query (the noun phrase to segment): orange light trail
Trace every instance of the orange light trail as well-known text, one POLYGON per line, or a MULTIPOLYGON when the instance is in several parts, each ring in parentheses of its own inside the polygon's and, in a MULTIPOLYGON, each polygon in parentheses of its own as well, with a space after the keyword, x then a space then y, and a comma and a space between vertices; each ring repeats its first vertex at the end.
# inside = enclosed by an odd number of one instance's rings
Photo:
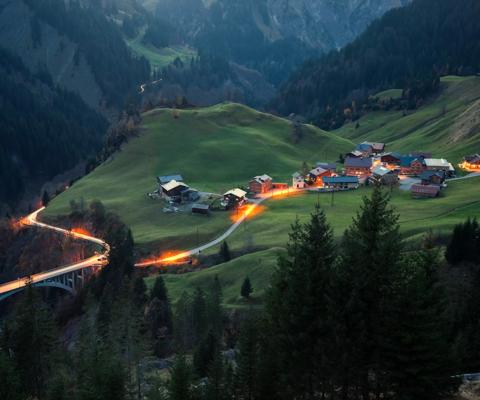
POLYGON ((254 204, 249 204, 241 207, 236 210, 234 210, 230 216, 231 222, 236 223, 243 219, 251 219, 264 212, 266 208, 265 206, 254 204))
POLYGON ((186 264, 190 256, 190 252, 180 251, 166 251, 155 257, 144 259, 134 265, 137 267, 147 267, 156 265, 157 266, 180 265, 186 264))

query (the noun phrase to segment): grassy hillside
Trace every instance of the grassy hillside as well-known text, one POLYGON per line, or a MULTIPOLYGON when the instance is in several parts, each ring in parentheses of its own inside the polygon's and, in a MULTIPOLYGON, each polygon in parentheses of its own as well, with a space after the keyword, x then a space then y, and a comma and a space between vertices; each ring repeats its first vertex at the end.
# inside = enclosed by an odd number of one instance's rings
POLYGON ((135 38, 126 40, 127 45, 133 50, 133 52, 139 56, 143 56, 150 62, 152 69, 160 69, 172 63, 177 57, 184 61, 189 61, 191 58, 196 56, 196 51, 189 47, 185 46, 172 46, 160 49, 153 46, 142 43, 143 31, 135 38))
POLYGON ((144 132, 125 146, 123 150, 60 196, 52 201, 45 214, 50 217, 68 212, 70 201, 82 198, 87 202, 95 198, 103 201, 108 209, 117 213, 132 229, 135 240, 140 246, 153 246, 160 243, 160 249, 187 248, 199 242, 205 242, 215 237, 230 224, 229 214, 216 212, 212 217, 194 216, 183 214, 165 214, 159 201, 150 200, 146 194, 156 188, 156 176, 171 173, 181 173, 189 185, 203 191, 220 193, 239 185, 246 185, 249 179, 255 175, 268 173, 278 181, 290 181, 291 174, 298 169, 304 160, 313 163, 321 159, 334 160, 340 153, 350 150, 353 144, 349 141, 310 126, 306 127, 303 139, 299 144, 293 144, 291 138, 291 125, 288 121, 235 104, 223 104, 208 108, 181 111, 178 119, 173 119, 171 110, 154 110, 145 114, 143 124, 144 132))
MULTIPOLYGON (((407 151, 416 150, 432 151, 435 156, 449 158, 456 163, 461 160, 464 155, 480 151, 480 77, 444 77, 442 81, 442 90, 440 95, 424 106, 406 116, 402 116, 402 111, 376 112, 370 113, 359 120, 360 127, 356 129, 356 122, 346 125, 335 131, 338 135, 349 139, 355 142, 366 140, 386 142, 389 150, 407 151)), ((394 95, 395 91, 381 92, 381 97, 394 95)))
MULTIPOLYGON (((253 305, 257 305, 261 303, 280 254, 285 251, 280 248, 274 248, 267 250, 245 255, 226 263, 222 264, 200 271, 187 274, 167 274, 163 276, 168 289, 170 298, 175 302, 181 295, 183 291, 191 292, 198 287, 208 291, 216 275, 218 276, 222 287, 224 304, 228 307, 247 307, 253 305), (241 284, 247 275, 250 279, 254 290, 249 301, 244 300, 240 295, 241 284)), ((146 279, 148 288, 152 288, 155 276, 146 279)))

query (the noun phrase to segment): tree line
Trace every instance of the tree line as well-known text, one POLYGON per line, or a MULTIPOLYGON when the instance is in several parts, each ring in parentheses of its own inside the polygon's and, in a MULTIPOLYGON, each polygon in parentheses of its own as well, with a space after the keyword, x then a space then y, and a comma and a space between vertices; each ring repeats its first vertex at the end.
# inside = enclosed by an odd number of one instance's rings
MULTIPOLYGON (((126 399, 141 398, 152 400, 390 399, 399 400, 451 398, 459 386, 459 374, 480 369, 480 342, 477 334, 480 323, 480 273, 477 247, 480 235, 478 223, 471 219, 457 226, 447 247, 446 261, 433 235, 428 233, 416 248, 406 247, 399 231, 398 215, 389 204, 389 195, 377 186, 370 197, 365 197, 362 205, 340 242, 336 241, 323 210, 317 205, 306 223, 295 221, 291 228, 286 255, 280 257, 267 294, 264 308, 230 312, 224 308, 221 276, 213 277, 208 288, 184 291, 172 305, 162 273, 158 275, 147 289, 142 271, 134 271, 132 263, 133 241, 127 227, 98 202, 92 203, 86 211, 81 204, 72 204, 71 219, 86 218, 112 245, 111 263, 76 298, 64 303, 55 322, 51 311, 29 288, 16 310, 3 326, 0 345, 0 398, 9 400, 33 396, 43 399, 126 399), (68 351, 58 340, 58 327, 78 317, 79 330, 68 351), (471 276, 471 284, 459 289, 454 275, 471 276)), ((242 295, 247 298, 251 290, 250 280, 245 279, 241 289, 242 295)))
POLYGON ((365 110, 363 106, 368 104, 368 97, 385 89, 398 88, 404 90, 405 101, 403 107, 414 108, 439 88, 438 78, 447 74, 461 75, 471 75, 480 72, 480 47, 479 43, 480 29, 477 21, 480 15, 480 5, 476 0, 456 1, 414 0, 410 5, 390 11, 377 21, 373 22, 367 30, 354 41, 339 51, 333 51, 318 60, 312 60, 305 63, 302 68, 295 72, 281 90, 280 95, 271 103, 271 108, 283 114, 297 113, 303 115, 325 129, 334 129, 342 125, 347 118, 357 119, 365 110), (353 109, 353 116, 348 116, 343 113, 346 108, 353 109))

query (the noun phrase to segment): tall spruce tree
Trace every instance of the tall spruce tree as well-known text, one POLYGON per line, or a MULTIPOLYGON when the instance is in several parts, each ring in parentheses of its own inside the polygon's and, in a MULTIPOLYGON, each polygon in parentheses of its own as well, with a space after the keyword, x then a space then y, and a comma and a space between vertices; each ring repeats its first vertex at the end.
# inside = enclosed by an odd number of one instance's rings
POLYGON ((399 265, 402 242, 399 232, 398 216, 389 205, 389 197, 380 187, 376 186, 370 198, 364 197, 363 204, 344 235, 333 309, 335 317, 336 347, 337 354, 333 357, 339 361, 336 370, 336 385, 341 388, 344 396, 352 392, 367 398, 373 393, 384 392, 386 383, 385 368, 385 339, 392 333, 388 317, 391 312, 394 290, 399 274, 399 265))
POLYGON ((257 388, 257 383, 259 375, 258 370, 259 346, 259 334, 257 324, 253 319, 249 318, 244 323, 241 329, 238 344, 238 349, 236 357, 237 367, 236 373, 237 389, 243 399, 248 400, 252 400, 256 398, 257 388))
POLYGON ((331 287, 331 272, 335 254, 332 231, 326 220, 323 210, 317 205, 308 223, 301 225, 298 221, 293 225, 287 249, 289 257, 280 257, 278 268, 272 279, 272 287, 268 295, 267 311, 272 331, 271 335, 280 365, 280 375, 283 397, 291 399, 296 397, 308 399, 313 398, 329 390, 329 368, 326 355, 330 344, 330 336, 328 306, 331 287))
POLYGON ((190 367, 184 355, 181 354, 176 356, 174 364, 171 370, 170 379, 168 386, 169 400, 193 400, 192 387, 192 372, 190 367))
POLYGON ((402 284, 397 286, 398 293, 393 311, 390 317, 393 328, 392 333, 387 337, 388 349, 388 374, 395 397, 401 400, 421 399, 428 400, 451 398, 458 385, 453 376, 458 373, 453 355, 452 347, 448 341, 449 329, 446 316, 446 293, 439 281, 439 254, 438 250, 427 245, 420 253, 411 257, 405 264, 402 276, 402 284))

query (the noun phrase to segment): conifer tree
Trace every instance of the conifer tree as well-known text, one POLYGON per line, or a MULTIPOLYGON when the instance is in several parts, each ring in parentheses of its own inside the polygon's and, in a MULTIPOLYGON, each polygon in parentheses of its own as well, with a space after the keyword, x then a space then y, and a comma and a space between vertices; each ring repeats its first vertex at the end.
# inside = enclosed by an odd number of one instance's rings
POLYGON ((219 256, 221 261, 223 262, 227 262, 231 260, 231 255, 229 247, 227 241, 223 241, 220 247, 219 256))
POLYGON ((250 298, 250 296, 253 291, 253 290, 249 277, 247 276, 244 280, 241 287, 241 296, 246 299, 250 298))
POLYGON ((457 383, 453 377, 456 372, 452 348, 448 340, 449 329, 446 317, 446 294, 439 281, 439 255, 438 250, 428 245, 418 254, 412 257, 405 266, 403 275, 404 283, 398 286, 399 295, 395 296, 396 301, 394 311, 390 317, 394 328, 387 339, 388 357, 387 367, 392 389, 399 400, 422 399, 429 400, 449 398, 457 388, 457 383))
POLYGON ((207 382, 205 390, 205 400, 230 400, 226 396, 228 392, 226 385, 225 378, 225 363, 221 352, 219 347, 217 345, 213 358, 209 364, 207 370, 207 382))
POLYGON ((50 197, 47 191, 44 191, 42 195, 42 204, 44 207, 48 206, 48 205, 50 201, 50 197))
POLYGON ((338 275, 333 312, 335 316, 336 346, 337 353, 333 358, 341 361, 336 369, 337 375, 336 385, 341 386, 344 396, 353 389, 368 397, 373 392, 381 392, 385 383, 385 340, 391 333, 391 327, 387 318, 391 311, 394 290, 399 274, 399 264, 402 241, 399 233, 398 216, 389 205, 389 197, 380 187, 376 186, 370 198, 364 197, 363 204, 344 235, 341 254, 342 258, 338 271, 338 275))
POLYGON ((272 330, 271 335, 280 365, 281 376, 282 396, 289 398, 300 396, 304 398, 312 398, 327 391, 329 379, 329 368, 325 362, 330 340, 328 306, 331 287, 331 270, 335 255, 332 231, 321 208, 317 205, 308 223, 302 226, 298 221, 293 225, 287 249, 289 256, 280 258, 278 268, 272 279, 272 288, 268 296, 267 311, 272 330), (295 374, 290 373, 295 369, 295 374))
POLYGON ((195 349, 193 359, 193 364, 194 372, 200 377, 205 377, 207 374, 209 366, 213 360, 217 351, 219 351, 220 345, 219 339, 212 330, 210 331, 204 339, 199 343, 195 349))
POLYGON ((22 387, 20 381, 20 377, 18 372, 13 361, 12 357, 10 357, 6 351, 0 349, 0 399, 5 400, 22 400, 25 398, 22 392, 22 387))
POLYGON ((248 400, 256 399, 258 372, 259 335, 256 321, 249 319, 243 324, 240 334, 238 344, 238 349, 236 358, 237 366, 236 374, 237 382, 237 388, 243 399, 248 400))
POLYGON ((220 281, 217 275, 215 275, 208 293, 207 299, 207 311, 208 323, 209 327, 218 338, 222 337, 224 312, 222 307, 222 303, 223 295, 221 286, 220 281))
POLYGON ((168 386, 169 400, 192 400, 192 373, 184 355, 180 354, 175 357, 175 361, 173 366, 171 370, 171 377, 168 386))

